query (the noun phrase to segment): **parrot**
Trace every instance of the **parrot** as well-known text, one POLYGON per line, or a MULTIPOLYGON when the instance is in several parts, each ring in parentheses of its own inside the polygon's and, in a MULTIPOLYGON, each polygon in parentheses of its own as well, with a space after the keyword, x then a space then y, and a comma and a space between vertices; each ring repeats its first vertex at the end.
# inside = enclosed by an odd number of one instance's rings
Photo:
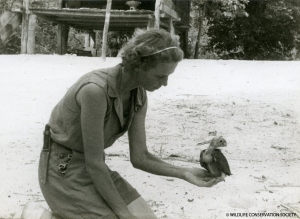
POLYGON ((226 147, 227 143, 225 139, 221 136, 215 136, 210 142, 209 140, 210 144, 207 149, 201 151, 200 156, 200 165, 213 175, 215 177, 220 177, 225 178, 225 176, 229 176, 232 175, 230 169, 228 162, 226 158, 223 154, 219 148, 222 147, 226 147))

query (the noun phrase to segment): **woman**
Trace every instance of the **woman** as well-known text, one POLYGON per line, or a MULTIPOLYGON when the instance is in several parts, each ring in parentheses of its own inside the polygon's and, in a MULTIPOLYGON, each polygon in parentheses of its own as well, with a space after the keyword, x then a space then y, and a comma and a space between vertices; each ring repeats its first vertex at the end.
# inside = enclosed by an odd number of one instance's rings
POLYGON ((147 149, 145 131, 145 120, 147 108, 147 98, 146 91, 152 92, 163 86, 167 86, 168 78, 174 71, 178 63, 183 57, 183 53, 179 46, 178 37, 174 36, 163 30, 153 29, 148 31, 138 32, 134 38, 122 49, 122 63, 112 68, 102 69, 91 72, 83 76, 71 87, 63 98, 53 110, 48 124, 51 135, 51 143, 49 161, 47 161, 47 154, 41 155, 39 170, 40 184, 44 197, 55 216, 67 219, 85 218, 89 219, 96 218, 119 218, 123 219, 132 218, 157 218, 136 190, 116 172, 109 169, 105 163, 104 149, 110 147, 114 141, 128 131, 131 164, 136 168, 158 175, 180 178, 198 186, 212 186, 222 180, 217 178, 209 178, 206 170, 195 168, 183 168, 169 164, 152 155, 147 149))

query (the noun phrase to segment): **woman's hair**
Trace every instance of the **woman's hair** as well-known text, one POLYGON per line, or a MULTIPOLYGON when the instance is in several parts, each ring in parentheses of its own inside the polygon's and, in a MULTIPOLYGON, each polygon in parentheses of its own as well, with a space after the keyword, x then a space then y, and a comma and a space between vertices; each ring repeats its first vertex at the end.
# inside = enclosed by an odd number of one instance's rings
POLYGON ((141 67, 141 64, 143 64, 143 70, 145 70, 156 67, 156 65, 160 63, 177 62, 181 61, 183 58, 183 51, 179 47, 179 37, 168 32, 162 29, 151 29, 146 31, 139 29, 135 33, 132 39, 128 42, 124 46, 119 53, 122 58, 122 64, 125 68, 129 70, 133 70, 136 68, 141 67))

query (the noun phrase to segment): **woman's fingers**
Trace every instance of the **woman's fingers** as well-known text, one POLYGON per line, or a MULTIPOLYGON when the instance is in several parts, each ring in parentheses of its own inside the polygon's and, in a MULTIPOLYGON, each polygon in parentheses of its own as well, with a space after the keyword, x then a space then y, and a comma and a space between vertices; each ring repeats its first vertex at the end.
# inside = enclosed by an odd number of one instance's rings
POLYGON ((208 182, 216 178, 210 177, 205 177, 201 179, 204 180, 202 181, 208 182))
POLYGON ((207 183, 207 187, 211 187, 219 183, 220 182, 222 181, 218 179, 214 179, 208 182, 207 183))
POLYGON ((222 181, 224 181, 223 179, 215 178, 212 179, 208 181, 204 181, 200 182, 198 186, 203 187, 211 187, 217 184, 222 181))

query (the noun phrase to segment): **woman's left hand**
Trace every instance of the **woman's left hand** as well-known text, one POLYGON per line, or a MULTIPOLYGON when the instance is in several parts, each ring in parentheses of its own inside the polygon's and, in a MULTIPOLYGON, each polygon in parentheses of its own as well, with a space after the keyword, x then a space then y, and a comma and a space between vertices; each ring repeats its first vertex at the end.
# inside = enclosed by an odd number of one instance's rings
POLYGON ((202 187, 211 187, 222 181, 224 181, 224 178, 222 177, 212 177, 210 173, 207 171, 203 169, 197 168, 187 168, 185 169, 184 178, 185 180, 197 186, 202 187))

